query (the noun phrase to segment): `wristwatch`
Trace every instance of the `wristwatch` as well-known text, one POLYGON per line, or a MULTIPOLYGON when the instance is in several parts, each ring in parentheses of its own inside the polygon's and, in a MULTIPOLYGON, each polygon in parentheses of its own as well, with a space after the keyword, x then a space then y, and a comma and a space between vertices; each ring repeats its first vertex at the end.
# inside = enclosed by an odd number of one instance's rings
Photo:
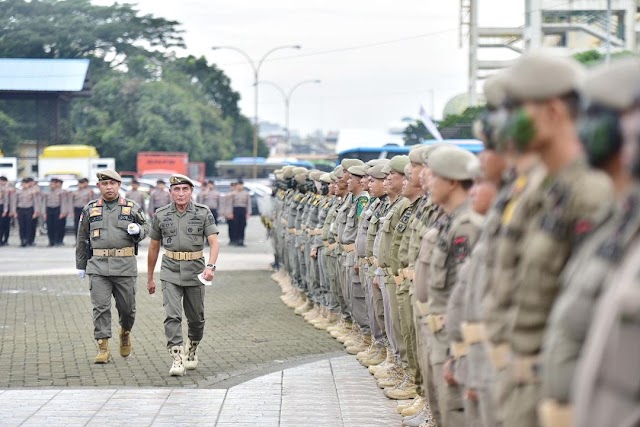
POLYGON ((216 265, 214 264, 208 264, 207 263, 206 268, 209 268, 213 270, 214 271, 216 271, 216 265))

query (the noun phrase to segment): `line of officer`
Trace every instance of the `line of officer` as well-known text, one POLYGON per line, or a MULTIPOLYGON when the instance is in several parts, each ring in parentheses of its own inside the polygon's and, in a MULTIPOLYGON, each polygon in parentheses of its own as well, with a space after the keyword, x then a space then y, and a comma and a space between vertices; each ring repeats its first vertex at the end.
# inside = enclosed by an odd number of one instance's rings
POLYGON ((68 193, 62 189, 62 180, 53 177, 50 181, 50 190, 42 194, 41 209, 41 214, 43 219, 47 225, 47 231, 49 243, 49 247, 58 246, 62 246, 64 241, 66 219, 70 212, 68 193))
POLYGON ((141 208, 144 213, 145 211, 146 200, 144 194, 139 188, 139 182, 135 179, 131 181, 131 189, 125 193, 125 197, 136 202, 141 208))
POLYGON ((155 211, 159 208, 167 205, 171 203, 171 196, 166 188, 166 184, 163 179, 158 179, 156 185, 156 187, 151 191, 149 199, 148 212, 150 217, 153 218, 155 215, 155 211))
POLYGON ((73 209, 74 221, 74 232, 77 237, 78 228, 81 214, 83 209, 95 196, 93 190, 89 186, 89 182, 87 178, 81 178, 78 182, 78 188, 70 193, 70 203, 73 209))
POLYGON ((36 183, 32 178, 27 177, 22 179, 22 187, 13 192, 10 203, 10 208, 11 216, 17 219, 18 223, 21 247, 34 246, 37 226, 37 221, 41 211, 41 201, 40 192, 36 183))
POLYGON ((81 280, 88 274, 90 281, 90 288, 93 311, 94 334, 98 347, 98 353, 93 361, 98 364, 109 363, 111 357, 108 342, 112 335, 111 326, 111 297, 114 296, 119 316, 120 329, 119 334, 120 341, 119 352, 122 357, 128 357, 132 352, 131 333, 135 321, 136 307, 135 297, 136 293, 137 265, 136 258, 137 244, 148 235, 149 226, 139 204, 118 196, 122 179, 116 171, 104 170, 96 174, 101 197, 88 203, 82 210, 78 231, 76 249, 76 267, 81 280))

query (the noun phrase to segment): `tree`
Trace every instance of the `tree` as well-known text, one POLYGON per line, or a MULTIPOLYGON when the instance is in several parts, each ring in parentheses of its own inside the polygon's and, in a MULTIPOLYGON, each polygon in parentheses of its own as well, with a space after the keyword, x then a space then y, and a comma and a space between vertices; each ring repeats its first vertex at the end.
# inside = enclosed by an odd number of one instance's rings
POLYGON ((181 31, 177 29, 179 23, 150 15, 140 15, 133 5, 115 3, 110 6, 102 6, 92 5, 89 0, 1 0, 0 5, 0 57, 23 58, 96 58, 108 63, 113 67, 126 63, 128 57, 139 55, 158 55, 152 49, 166 49, 174 47, 184 47, 181 31))
POLYGON ((405 145, 409 146, 421 143, 424 140, 434 138, 427 129, 423 122, 420 120, 416 120, 416 122, 408 125, 405 129, 403 133, 403 138, 405 145))
POLYGON ((0 111, 0 148, 5 156, 15 156, 17 153, 17 147, 19 140, 16 122, 10 117, 0 111))

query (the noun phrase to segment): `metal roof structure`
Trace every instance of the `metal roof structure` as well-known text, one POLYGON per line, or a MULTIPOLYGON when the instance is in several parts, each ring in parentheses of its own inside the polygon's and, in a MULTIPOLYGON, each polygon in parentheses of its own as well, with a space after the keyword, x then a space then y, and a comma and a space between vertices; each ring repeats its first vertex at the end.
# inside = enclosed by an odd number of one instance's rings
POLYGON ((88 78, 89 59, 34 59, 0 58, 0 92, 23 93, 69 93, 86 91, 90 90, 88 78))

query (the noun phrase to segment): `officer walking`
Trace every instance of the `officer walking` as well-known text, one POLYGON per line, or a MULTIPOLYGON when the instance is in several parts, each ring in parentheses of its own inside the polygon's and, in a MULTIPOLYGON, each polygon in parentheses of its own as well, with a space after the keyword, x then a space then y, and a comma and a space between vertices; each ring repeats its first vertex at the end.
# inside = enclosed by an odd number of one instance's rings
POLYGON ((171 197, 169 193, 166 189, 166 183, 160 178, 157 182, 156 188, 151 192, 149 202, 148 210, 150 217, 154 218, 156 209, 171 203, 171 197))
POLYGON ((131 188, 125 195, 126 198, 135 201, 141 208, 144 213, 145 211, 145 197, 143 192, 139 190, 139 182, 134 179, 131 183, 131 188))
POLYGON ((19 228, 21 247, 33 246, 35 238, 35 222, 39 216, 40 208, 40 201, 39 196, 34 187, 34 181, 30 178, 22 178, 22 188, 14 192, 11 199, 11 215, 17 219, 19 228))
POLYGON ((161 262, 161 281, 166 318, 164 323, 167 346, 172 357, 172 365, 169 372, 171 376, 183 376, 186 369, 196 369, 198 361, 196 352, 203 335, 205 322, 204 315, 204 285, 198 275, 202 273, 202 280, 206 282, 211 281, 214 277, 219 250, 218 231, 211 212, 207 206, 192 201, 193 182, 185 175, 175 174, 170 177, 170 192, 173 202, 158 209, 151 228, 148 261, 148 278, 147 287, 150 294, 155 293, 156 287, 154 276, 161 241, 166 250, 161 262), (183 307, 188 323, 189 346, 185 355, 182 331, 182 319, 183 307), (205 238, 208 242, 210 251, 206 266, 203 251, 205 238))
POLYGON ((68 193, 62 189, 62 181, 58 178, 52 178, 50 182, 50 191, 42 194, 42 216, 47 225, 47 231, 49 242, 49 247, 58 246, 62 246, 65 232, 65 225, 69 210, 68 203, 68 193))
POLYGON ((81 178, 78 182, 78 187, 75 191, 71 192, 69 196, 71 200, 71 204, 73 208, 74 221, 75 235, 77 236, 78 227, 81 213, 83 209, 94 197, 94 193, 92 189, 88 187, 88 178, 81 178))
POLYGON ((89 274, 91 297, 93 308, 94 335, 98 345, 98 353, 95 358, 95 363, 100 364, 108 363, 110 359, 108 341, 111 337, 111 296, 114 296, 119 315, 120 331, 120 355, 128 358, 132 349, 130 334, 135 320, 135 290, 137 274, 137 265, 135 256, 137 252, 137 244, 146 237, 149 228, 141 208, 133 201, 118 196, 118 192, 122 179, 118 173, 112 170, 104 170, 96 174, 101 197, 87 204, 81 214, 76 247, 76 268, 81 279, 89 274))

